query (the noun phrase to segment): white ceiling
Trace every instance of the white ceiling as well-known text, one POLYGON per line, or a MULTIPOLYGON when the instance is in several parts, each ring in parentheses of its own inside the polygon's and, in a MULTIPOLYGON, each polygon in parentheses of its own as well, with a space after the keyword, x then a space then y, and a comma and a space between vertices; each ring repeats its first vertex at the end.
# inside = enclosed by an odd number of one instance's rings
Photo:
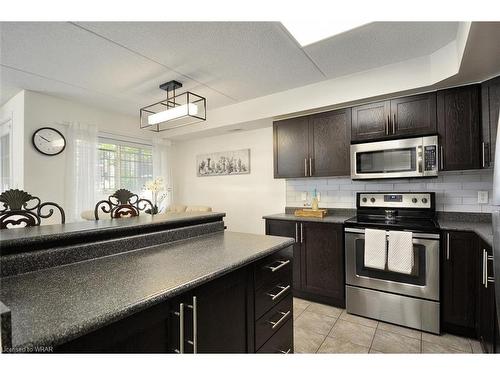
POLYGON ((367 25, 302 48, 279 22, 94 22, 90 23, 30 22, 25 23, 1 22, 0 27, 1 36, 0 105, 21 89, 38 91, 75 100, 119 112, 136 115, 140 107, 161 99, 166 94, 157 88, 159 84, 172 79, 180 80, 186 89, 206 97, 209 109, 215 108, 353 73, 362 71, 429 54, 455 40, 458 22, 409 22, 399 23, 378 22, 367 25))

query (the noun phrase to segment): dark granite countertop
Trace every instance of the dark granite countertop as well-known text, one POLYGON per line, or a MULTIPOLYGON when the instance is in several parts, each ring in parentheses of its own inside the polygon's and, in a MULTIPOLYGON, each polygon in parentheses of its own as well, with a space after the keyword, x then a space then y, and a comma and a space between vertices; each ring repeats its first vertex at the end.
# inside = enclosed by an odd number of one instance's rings
POLYGON ((58 345, 174 296, 268 255, 293 243, 292 239, 279 237, 230 232, 219 232, 168 244, 149 247, 138 250, 42 270, 1 279, 0 300, 11 310, 13 347, 21 347, 29 345, 58 345))
POLYGON ((441 229, 446 230, 469 231, 474 232, 482 239, 491 246, 493 246, 493 226, 491 222, 471 222, 455 220, 443 220, 438 220, 441 229))
POLYGON ((321 222, 328 223, 339 223, 343 224, 347 220, 355 215, 355 211, 352 212, 330 213, 323 218, 298 217, 293 214, 286 213, 282 213, 263 216, 264 219, 284 220, 295 221, 321 222))
POLYGON ((127 231, 132 231, 155 230, 155 228, 169 226, 181 226, 197 221, 222 219, 226 213, 208 212, 184 212, 182 213, 173 213, 154 215, 142 215, 135 217, 129 218, 86 221, 52 225, 44 225, 32 227, 4 230, 0 230, 0 247, 7 249, 11 247, 21 248, 24 247, 29 248, 36 243, 36 244, 67 240, 69 239, 74 240, 81 238, 87 239, 88 233, 95 237, 104 235, 109 237, 127 231))

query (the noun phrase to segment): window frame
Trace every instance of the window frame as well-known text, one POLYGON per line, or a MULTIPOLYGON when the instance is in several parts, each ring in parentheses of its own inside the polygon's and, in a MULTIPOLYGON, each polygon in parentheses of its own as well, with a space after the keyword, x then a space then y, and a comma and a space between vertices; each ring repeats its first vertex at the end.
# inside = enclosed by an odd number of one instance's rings
MULTIPOLYGON (((122 161, 120 147, 129 147, 145 149, 149 149, 151 153, 151 176, 147 180, 153 179, 153 144, 146 141, 139 141, 130 139, 119 135, 99 133, 97 145, 98 161, 100 167, 101 163, 101 144, 112 144, 117 146, 115 164, 116 168, 114 177, 115 183, 115 187, 113 188, 101 190, 103 175, 99 167, 98 182, 99 190, 97 192, 105 198, 119 189, 123 188, 130 189, 129 187, 123 186, 121 174, 122 170, 122 161)), ((139 191, 131 191, 141 197, 148 194, 142 189, 139 191)))
POLYGON ((8 135, 8 151, 9 163, 8 161, 9 168, 8 185, 4 186, 3 185, 2 173, 3 175, 2 166, 0 163, 0 191, 2 191, 13 188, 13 144, 13 122, 12 118, 7 118, 0 121, 0 138, 8 135))

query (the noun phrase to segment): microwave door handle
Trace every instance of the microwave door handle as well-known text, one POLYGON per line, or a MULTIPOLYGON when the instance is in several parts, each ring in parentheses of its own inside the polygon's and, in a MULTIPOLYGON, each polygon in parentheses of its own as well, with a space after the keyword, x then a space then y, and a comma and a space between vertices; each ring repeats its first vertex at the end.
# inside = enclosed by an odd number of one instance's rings
POLYGON ((423 147, 422 146, 418 146, 417 148, 418 172, 419 174, 423 174, 423 156, 424 158, 423 151, 422 153, 423 147))

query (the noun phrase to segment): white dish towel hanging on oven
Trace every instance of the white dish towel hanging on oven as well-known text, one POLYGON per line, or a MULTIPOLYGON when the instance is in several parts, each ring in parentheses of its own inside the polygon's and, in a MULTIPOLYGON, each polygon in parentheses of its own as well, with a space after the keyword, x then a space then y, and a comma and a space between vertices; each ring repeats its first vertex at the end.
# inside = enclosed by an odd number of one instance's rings
POLYGON ((365 231, 365 242, 364 263, 365 267, 385 270, 386 261, 387 257, 386 256, 386 230, 368 229, 368 227, 365 231))
POLYGON ((391 271, 407 274, 411 274, 414 265, 413 238, 412 232, 400 231, 389 231, 388 263, 388 269, 391 271))

